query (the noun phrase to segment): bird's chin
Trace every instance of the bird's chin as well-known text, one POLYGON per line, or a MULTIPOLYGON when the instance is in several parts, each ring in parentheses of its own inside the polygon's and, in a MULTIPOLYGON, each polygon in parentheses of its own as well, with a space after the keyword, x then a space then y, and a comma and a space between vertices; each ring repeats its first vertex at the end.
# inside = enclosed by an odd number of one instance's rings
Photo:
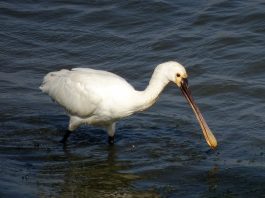
POLYGON ((206 141, 211 148, 214 149, 217 147, 217 141, 215 137, 209 128, 198 107, 195 102, 188 87, 188 82, 186 78, 184 78, 181 83, 180 87, 182 94, 183 94, 193 110, 196 117, 200 125, 206 141))

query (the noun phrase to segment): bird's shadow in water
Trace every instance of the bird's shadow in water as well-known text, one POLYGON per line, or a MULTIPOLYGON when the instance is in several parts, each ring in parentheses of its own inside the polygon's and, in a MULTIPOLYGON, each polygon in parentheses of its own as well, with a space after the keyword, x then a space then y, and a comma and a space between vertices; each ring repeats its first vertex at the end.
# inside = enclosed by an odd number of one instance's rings
POLYGON ((63 171, 63 181, 59 187, 59 191, 62 196, 73 195, 80 197, 109 197, 105 195, 111 196, 115 194, 119 195, 125 192, 129 194, 140 193, 131 191, 131 183, 139 178, 135 175, 128 173, 124 173, 130 166, 130 162, 121 160, 120 161, 118 157, 119 145, 110 145, 106 142, 104 142, 104 145, 94 145, 87 144, 87 147, 85 149, 89 156, 86 155, 86 153, 80 153, 78 152, 80 148, 78 148, 72 144, 62 144, 62 147, 64 154, 65 161, 63 171))
MULTIPOLYGON (((115 159, 117 158, 117 149, 116 145, 109 145, 107 142, 106 145, 101 148, 107 152, 107 157, 106 159, 108 162, 115 163, 115 159)), ((71 156, 74 154, 71 152, 72 146, 67 144, 67 142, 65 143, 60 143, 61 145, 66 158, 71 156)))

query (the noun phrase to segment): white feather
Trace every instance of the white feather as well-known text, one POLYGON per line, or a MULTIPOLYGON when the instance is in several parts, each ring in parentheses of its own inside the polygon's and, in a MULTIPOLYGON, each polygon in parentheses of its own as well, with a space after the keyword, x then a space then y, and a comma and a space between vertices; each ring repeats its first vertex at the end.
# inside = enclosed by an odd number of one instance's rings
POLYGON ((137 111, 141 111, 151 106, 156 100, 163 89, 169 81, 175 81, 175 76, 176 72, 179 72, 186 76, 186 72, 183 66, 175 62, 167 62, 158 66, 155 70, 148 86, 144 91, 136 91, 126 80, 115 74, 105 71, 97 70, 86 68, 75 68, 71 70, 64 69, 56 72, 51 72, 46 75, 40 88, 43 92, 47 94, 67 111, 70 117, 69 130, 73 130, 82 124, 102 125, 110 129, 109 133, 114 133, 114 123, 121 118, 128 116, 137 111))

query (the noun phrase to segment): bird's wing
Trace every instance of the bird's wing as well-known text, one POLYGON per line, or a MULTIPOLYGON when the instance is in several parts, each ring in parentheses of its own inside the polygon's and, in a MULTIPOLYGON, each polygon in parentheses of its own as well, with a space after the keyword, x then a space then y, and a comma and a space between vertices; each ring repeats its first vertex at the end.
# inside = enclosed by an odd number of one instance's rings
POLYGON ((95 94, 92 84, 93 84, 93 79, 86 79, 84 74, 77 73, 67 70, 62 70, 55 72, 51 72, 46 75, 40 88, 44 92, 48 94, 51 98, 63 107, 72 115, 76 115, 80 117, 87 117, 93 114, 101 100, 101 97, 97 94, 95 94))
POLYGON ((104 78, 106 80, 110 79, 116 81, 116 80, 120 81, 124 81, 122 82, 127 83, 127 81, 123 78, 113 73, 107 71, 99 70, 88 68, 74 68, 70 71, 75 71, 80 73, 81 74, 85 74, 87 76, 97 76, 99 78, 104 78))
POLYGON ((75 68, 71 70, 61 70, 56 72, 52 72, 46 75, 43 82, 41 86, 41 90, 46 93, 54 100, 59 104, 65 108, 71 115, 76 115, 80 117, 88 117, 92 115, 95 111, 99 111, 102 106, 108 107, 109 109, 113 105, 117 104, 122 105, 121 102, 125 101, 121 98, 128 98, 128 94, 132 93, 133 87, 124 79, 119 76, 109 72, 98 70, 91 69, 87 68, 75 68))

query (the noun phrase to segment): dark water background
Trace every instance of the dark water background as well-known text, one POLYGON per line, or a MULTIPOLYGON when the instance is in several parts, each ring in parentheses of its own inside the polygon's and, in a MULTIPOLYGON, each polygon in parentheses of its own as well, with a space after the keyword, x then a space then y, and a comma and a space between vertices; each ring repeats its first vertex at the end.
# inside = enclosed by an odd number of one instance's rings
POLYGON ((265 32, 265 4, 263 0, 249 1, 218 0, 208 1, 173 1, 168 0, 124 1, 42 1, 0 1, 0 172, 0 197, 239 197, 265 197, 265 32), (190 87, 210 127, 214 131, 220 145, 216 151, 211 151, 202 136, 200 128, 190 108, 177 89, 172 85, 165 89, 156 105, 147 111, 122 120, 117 124, 117 138, 115 146, 109 148, 105 131, 91 127, 81 127, 69 140, 68 145, 64 148, 59 142, 67 126, 68 116, 38 89, 44 75, 49 72, 63 68, 88 67, 112 71, 124 77, 138 89, 145 89, 155 65, 169 60, 176 60, 186 66, 189 74, 190 87))

